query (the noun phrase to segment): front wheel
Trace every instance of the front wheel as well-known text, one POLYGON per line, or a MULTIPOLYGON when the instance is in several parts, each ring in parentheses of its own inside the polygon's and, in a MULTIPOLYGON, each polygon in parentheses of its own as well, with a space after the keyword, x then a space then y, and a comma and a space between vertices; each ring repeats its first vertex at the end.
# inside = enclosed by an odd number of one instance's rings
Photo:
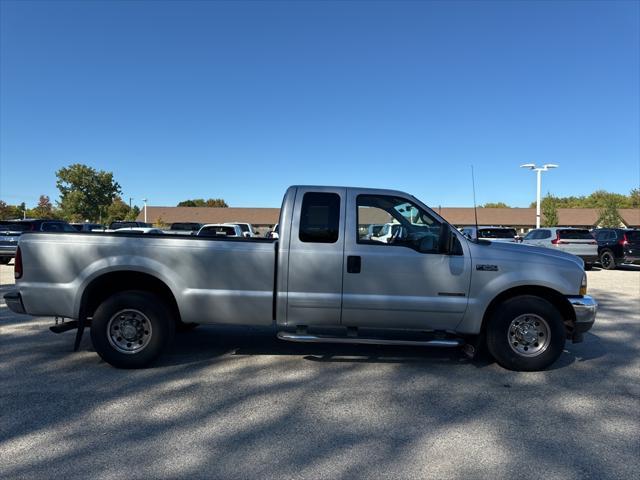
POLYGON ((119 368, 141 368, 146 366, 156 359, 165 349, 172 340, 175 328, 175 324, 168 309, 162 299, 156 295, 142 291, 125 291, 113 295, 99 305, 94 314, 91 324, 91 337, 94 347, 101 358, 113 366, 119 368))
POLYGON ((510 370, 523 371, 536 371, 545 369, 556 361, 562 353, 565 343, 566 336, 563 319, 559 311, 548 301, 540 297, 529 295, 522 295, 507 300, 498 306, 487 325, 487 346, 489 351, 500 365, 510 370))

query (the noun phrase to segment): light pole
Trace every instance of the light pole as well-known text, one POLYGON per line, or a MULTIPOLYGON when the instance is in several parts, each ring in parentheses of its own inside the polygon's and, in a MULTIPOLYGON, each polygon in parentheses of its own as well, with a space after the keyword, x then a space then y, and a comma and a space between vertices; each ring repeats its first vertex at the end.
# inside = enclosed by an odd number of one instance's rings
POLYGON ((143 199, 144 207, 144 222, 147 223, 147 198, 145 198, 143 199))
POLYGON ((536 228, 540 228, 541 208, 541 173, 550 169, 556 168, 559 166, 555 164, 545 164, 541 167, 537 167, 536 165, 532 163, 524 164, 519 166, 522 168, 526 168, 537 172, 537 189, 536 212, 536 228))

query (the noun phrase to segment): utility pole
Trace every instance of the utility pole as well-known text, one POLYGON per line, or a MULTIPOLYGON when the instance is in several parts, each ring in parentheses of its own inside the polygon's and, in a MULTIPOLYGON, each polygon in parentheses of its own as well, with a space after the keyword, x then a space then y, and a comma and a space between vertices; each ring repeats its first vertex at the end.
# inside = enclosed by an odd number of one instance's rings
POLYGON ((537 167, 534 163, 529 163, 527 164, 520 165, 521 168, 526 168, 535 171, 537 175, 537 185, 536 208, 536 228, 540 228, 541 222, 541 173, 550 169, 556 168, 559 166, 556 164, 545 164, 541 167, 537 167))
POLYGON ((143 199, 144 207, 144 222, 147 223, 147 198, 145 198, 143 199))

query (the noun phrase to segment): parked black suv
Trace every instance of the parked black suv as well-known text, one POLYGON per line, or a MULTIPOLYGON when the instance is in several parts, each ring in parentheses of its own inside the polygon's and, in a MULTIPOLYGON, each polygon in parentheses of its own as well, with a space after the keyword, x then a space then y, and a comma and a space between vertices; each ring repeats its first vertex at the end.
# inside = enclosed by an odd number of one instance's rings
POLYGON ((612 270, 618 265, 626 263, 640 263, 640 230, 630 229, 608 229, 602 228, 593 230, 592 233, 598 244, 598 254, 601 266, 605 269, 612 270))
POLYGON ((19 238, 23 232, 32 231, 65 232, 75 232, 76 230, 66 222, 58 220, 38 219, 26 219, 24 220, 8 220, 0 221, 0 264, 8 264, 15 255, 19 238))

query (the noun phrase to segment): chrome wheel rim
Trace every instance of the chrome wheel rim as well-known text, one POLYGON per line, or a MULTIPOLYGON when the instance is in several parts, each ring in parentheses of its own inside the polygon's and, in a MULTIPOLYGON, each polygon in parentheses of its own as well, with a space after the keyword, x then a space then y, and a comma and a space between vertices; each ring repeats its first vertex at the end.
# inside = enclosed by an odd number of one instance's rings
POLYGON ((152 326, 148 317, 143 313, 137 310, 131 309, 124 309, 113 315, 109 321, 107 327, 107 334, 109 342, 113 348, 121 353, 128 354, 133 354, 138 353, 146 348, 150 341, 152 336, 152 326))
POLYGON ((512 350, 519 355, 527 357, 534 357, 543 353, 548 347, 551 340, 550 329, 548 323, 541 317, 535 314, 523 314, 514 319, 510 324, 507 334, 507 339, 512 350))

